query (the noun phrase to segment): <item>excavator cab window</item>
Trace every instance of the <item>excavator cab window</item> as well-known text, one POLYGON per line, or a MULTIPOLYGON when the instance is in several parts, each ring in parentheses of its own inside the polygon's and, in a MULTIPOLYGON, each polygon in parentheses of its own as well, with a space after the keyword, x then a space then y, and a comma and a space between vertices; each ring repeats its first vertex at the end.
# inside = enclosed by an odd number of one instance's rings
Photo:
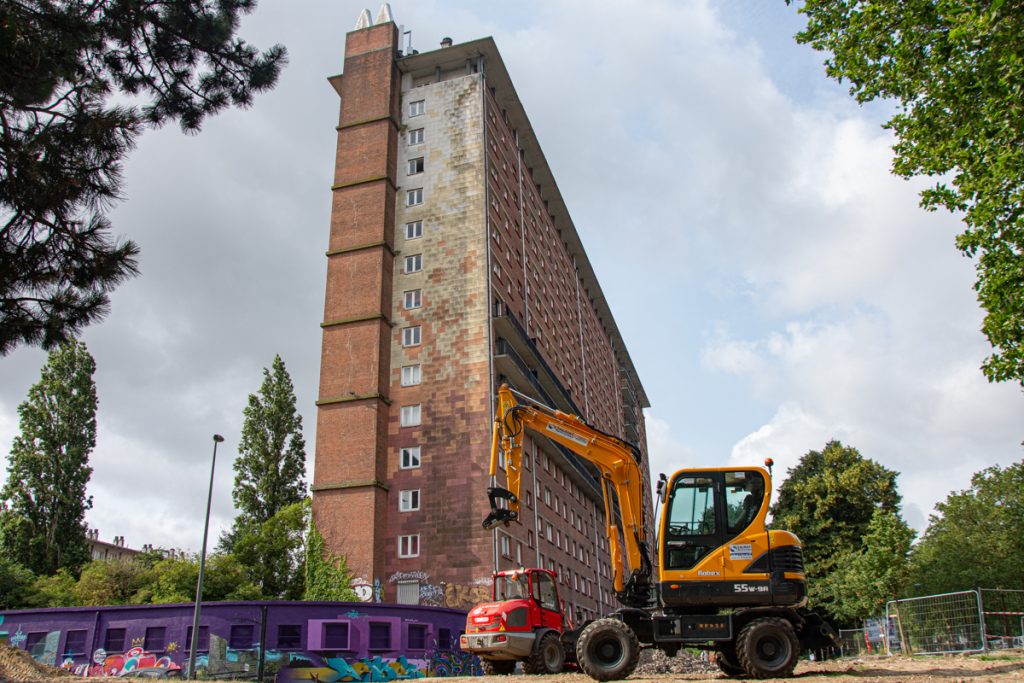
POLYGON ((720 544, 716 542, 717 532, 715 493, 715 480, 710 477, 685 477, 677 480, 671 491, 669 501, 669 512, 665 541, 668 546, 666 569, 689 569, 720 544))
POLYGON ((725 472, 725 495, 727 526, 727 533, 734 536, 747 528, 756 517, 764 499, 765 489, 763 478, 759 472, 743 471, 725 472))
POLYGON ((765 481, 763 475, 755 470, 716 471, 680 477, 672 483, 668 501, 668 515, 664 543, 666 547, 665 569, 691 569, 712 551, 733 539, 749 526, 757 516, 765 497, 765 481))

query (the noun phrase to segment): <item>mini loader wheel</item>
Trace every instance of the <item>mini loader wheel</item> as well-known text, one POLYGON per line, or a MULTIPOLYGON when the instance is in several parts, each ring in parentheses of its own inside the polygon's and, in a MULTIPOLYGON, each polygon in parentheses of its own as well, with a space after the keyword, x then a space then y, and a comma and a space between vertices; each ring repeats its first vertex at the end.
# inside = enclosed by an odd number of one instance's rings
POLYGON ((593 622, 583 630, 577 642, 576 651, 578 664, 585 673, 597 681, 604 681, 624 679, 633 673, 639 661, 640 650, 637 638, 633 631, 623 622, 613 618, 603 618, 593 622))
POLYGON ((564 667, 565 659, 565 652, 557 632, 548 631, 541 639, 537 646, 528 658, 523 662, 523 673, 540 675, 561 673, 564 667))
POLYGON ((748 674, 755 678, 786 678, 792 676, 799 656, 800 647, 792 625, 784 619, 771 617, 755 619, 743 627, 736 642, 736 650, 739 663, 748 674))
POLYGON ((514 673, 516 662, 515 660, 495 660, 481 659, 481 662, 484 674, 489 676, 498 675, 510 675, 514 673))

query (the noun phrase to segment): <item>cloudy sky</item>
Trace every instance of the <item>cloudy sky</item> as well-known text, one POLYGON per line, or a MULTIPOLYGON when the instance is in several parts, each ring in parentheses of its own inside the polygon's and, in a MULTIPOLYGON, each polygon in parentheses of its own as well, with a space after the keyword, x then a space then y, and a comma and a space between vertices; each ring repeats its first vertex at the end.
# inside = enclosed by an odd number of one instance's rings
MULTIPOLYGON (((834 437, 899 473, 906 520, 920 531, 935 503, 968 484, 972 471, 1022 459, 1024 396, 1015 385, 988 385, 977 368, 988 352, 972 290, 973 264, 955 251, 956 217, 917 208, 918 184, 889 175, 891 138, 879 126, 891 112, 885 103, 861 108, 823 74, 821 56, 791 40, 803 21, 783 0, 553 0, 498 3, 396 0, 391 8, 419 51, 434 49, 445 35, 459 42, 493 35, 544 149, 652 403, 647 418, 654 471, 775 459, 780 473, 834 437)), ((277 353, 293 375, 312 465, 327 240, 338 99, 325 77, 341 71, 344 37, 365 5, 345 0, 264 1, 243 25, 242 36, 259 47, 285 43, 291 59, 276 90, 257 99, 252 110, 223 113, 190 138, 171 127, 145 134, 126 167, 126 200, 112 212, 116 231, 140 243, 142 276, 116 290, 110 317, 83 335, 98 364, 99 430, 90 489, 96 504, 86 517, 105 540, 121 534, 132 548, 146 543, 199 550, 213 432, 227 437, 218 454, 212 524, 214 539, 233 519, 230 491, 244 403, 277 353)), ((21 349, 0 360, 0 457, 5 457, 18 428, 16 410, 46 359, 40 350, 21 349)))

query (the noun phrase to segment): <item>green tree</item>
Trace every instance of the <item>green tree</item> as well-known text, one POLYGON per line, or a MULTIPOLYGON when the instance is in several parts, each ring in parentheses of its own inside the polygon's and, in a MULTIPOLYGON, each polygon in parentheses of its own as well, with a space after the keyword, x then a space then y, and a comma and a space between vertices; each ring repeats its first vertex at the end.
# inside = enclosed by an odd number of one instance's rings
POLYGON ((787 478, 780 487, 778 498, 771 510, 773 518, 772 526, 794 532, 802 541, 808 582, 809 598, 816 608, 824 609, 833 615, 834 597, 827 580, 854 551, 861 548, 876 512, 898 515, 901 498, 897 490, 896 473, 869 459, 863 457, 857 449, 845 446, 840 441, 829 441, 822 451, 810 451, 803 456, 797 466, 788 471, 787 478))
POLYGON ((32 597, 24 603, 26 607, 63 607, 79 605, 76 589, 77 583, 75 579, 67 569, 63 568, 58 570, 56 574, 49 576, 40 576, 35 579, 32 589, 32 597))
POLYGON ((35 578, 31 570, 12 560, 0 553, 0 609, 15 609, 31 605, 34 595, 33 586, 35 578))
POLYGON ((345 557, 331 553, 326 549, 324 540, 311 520, 306 544, 307 554, 306 561, 305 600, 314 601, 358 601, 358 596, 351 587, 353 576, 347 565, 345 557))
POLYGON ((834 572, 823 579, 821 591, 826 596, 833 615, 839 620, 849 624, 859 623, 866 618, 882 614, 888 600, 903 596, 908 582, 909 570, 908 556, 915 533, 896 512, 875 509, 861 547, 846 553, 838 561, 834 572))
POLYGON ((197 132, 205 118, 231 105, 249 106, 255 93, 272 88, 287 56, 279 45, 261 53, 235 36, 241 16, 254 11, 256 0, 9 0, 0 6, 0 207, 0 355, 23 342, 49 349, 75 335, 80 328, 103 317, 109 306, 109 290, 137 273, 138 247, 131 241, 114 241, 105 209, 121 196, 121 165, 142 130, 175 120, 185 132, 197 132))
POLYGON ((75 597, 79 604, 91 606, 136 604, 136 595, 143 583, 143 567, 132 560, 94 560, 85 566, 74 589, 75 597))
POLYGON ((88 464, 89 455, 95 445, 97 396, 93 376, 96 364, 83 343, 72 340, 51 351, 38 383, 31 387, 27 398, 18 408, 21 433, 14 440, 9 460, 7 481, 0 495, 7 504, 0 516, 0 541, 10 557, 17 558, 36 574, 52 574, 60 568, 67 568, 74 573, 89 559, 89 546, 86 538, 85 511, 93 505, 85 490, 93 469, 88 464))
POLYGON ((977 259, 975 288, 986 315, 982 328, 995 351, 982 365, 990 381, 1014 380, 1024 385, 1024 155, 1024 64, 1019 47, 1024 43, 1024 4, 1019 0, 942 0, 842 2, 831 0, 803 0, 799 9, 809 21, 795 39, 829 55, 825 62, 827 75, 850 84, 850 92, 860 103, 885 98, 899 102, 899 111, 884 125, 895 133, 893 173, 904 178, 923 176, 938 180, 921 194, 923 207, 931 211, 941 207, 962 215, 967 229, 957 237, 957 247, 966 255, 977 259))
POLYGON ((302 430, 302 418, 297 411, 293 383, 280 356, 276 355, 270 369, 263 369, 263 381, 258 393, 250 395, 244 413, 244 420, 239 448, 239 455, 234 464, 235 475, 233 501, 241 513, 235 524, 264 524, 287 506, 302 502, 305 497, 305 446, 302 430))
POLYGON ((305 537, 309 507, 308 499, 285 507, 263 524, 254 524, 240 527, 235 539, 233 555, 246 569, 249 580, 258 586, 264 599, 278 599, 301 600, 305 591, 305 564, 306 558, 305 537))
POLYGON ((982 588, 1003 588, 1018 589, 1024 586, 1024 498, 1024 460, 1003 469, 995 465, 973 475, 970 488, 949 495, 944 502, 938 504, 925 533, 915 547, 911 556, 911 584, 916 595, 922 595, 982 588))

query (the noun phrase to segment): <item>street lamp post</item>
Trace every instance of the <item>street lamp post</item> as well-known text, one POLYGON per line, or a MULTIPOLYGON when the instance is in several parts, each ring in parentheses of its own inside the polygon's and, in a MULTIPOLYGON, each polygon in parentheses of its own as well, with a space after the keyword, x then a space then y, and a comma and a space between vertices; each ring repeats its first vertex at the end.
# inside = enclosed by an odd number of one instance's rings
POLYGON ((195 664, 199 635, 199 624, 205 564, 205 559, 211 507, 214 475, 216 459, 217 444, 224 441, 224 437, 218 434, 213 434, 214 443, 208 496, 205 519, 204 529, 194 610, 193 624, 191 638, 188 665, 188 678, 192 680, 196 678, 195 664))

